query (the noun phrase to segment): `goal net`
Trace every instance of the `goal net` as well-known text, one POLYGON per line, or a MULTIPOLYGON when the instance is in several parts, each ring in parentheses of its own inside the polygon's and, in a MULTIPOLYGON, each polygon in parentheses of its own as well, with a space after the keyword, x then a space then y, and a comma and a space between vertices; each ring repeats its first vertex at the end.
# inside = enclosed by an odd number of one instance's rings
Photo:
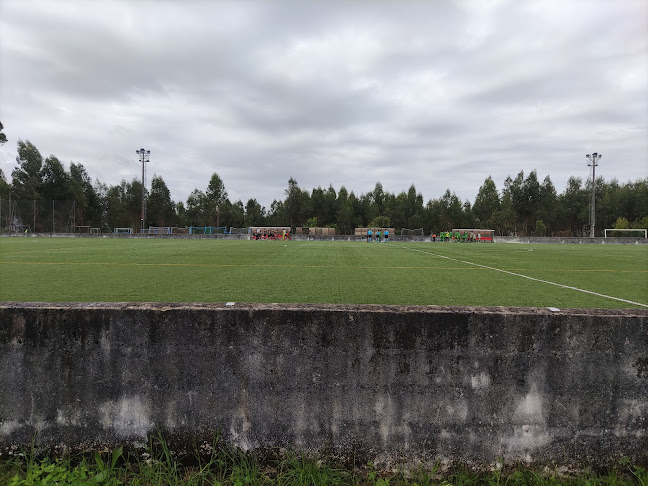
POLYGON ((147 233, 150 234, 171 234, 172 232, 171 227, 149 227, 147 233))
POLYGON ((205 227, 190 226, 189 230, 189 234, 213 234, 213 227, 209 226, 205 227))
POLYGON ((404 236, 424 236, 424 230, 423 228, 413 229, 406 228, 402 228, 401 231, 401 235, 404 236))
POLYGON ((648 233, 647 229, 604 229, 604 238, 613 237, 633 237, 637 238, 640 237, 647 238, 648 233))
POLYGON ((234 227, 230 227, 229 234, 250 234, 251 232, 251 228, 249 227, 239 227, 241 228, 234 227))
POLYGON ((132 234, 132 228, 114 228, 114 233, 117 234, 132 234))

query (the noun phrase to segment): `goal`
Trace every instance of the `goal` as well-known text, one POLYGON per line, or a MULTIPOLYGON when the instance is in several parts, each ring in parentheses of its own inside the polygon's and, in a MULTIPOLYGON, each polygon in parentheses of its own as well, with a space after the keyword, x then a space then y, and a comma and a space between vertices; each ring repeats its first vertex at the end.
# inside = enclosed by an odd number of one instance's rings
POLYGON ((213 234, 213 227, 209 226, 206 227, 190 226, 189 230, 189 234, 213 234))
POLYGON ((250 234, 251 232, 251 228, 249 227, 239 227, 241 228, 235 227, 230 227, 229 232, 229 234, 250 234))
POLYGON ((132 228, 114 228, 114 233, 117 234, 132 234, 132 228))
POLYGON ((423 228, 413 229, 406 228, 402 228, 401 231, 401 235, 404 236, 424 236, 424 230, 423 228))
POLYGON ((148 234, 170 234, 173 232, 172 231, 171 227, 149 227, 148 230, 148 234))
POLYGON ((647 229, 604 229, 604 238, 613 237, 635 237, 635 238, 643 236, 644 239, 648 237, 648 233, 647 229), (635 233, 633 234, 626 234, 628 233, 635 233))

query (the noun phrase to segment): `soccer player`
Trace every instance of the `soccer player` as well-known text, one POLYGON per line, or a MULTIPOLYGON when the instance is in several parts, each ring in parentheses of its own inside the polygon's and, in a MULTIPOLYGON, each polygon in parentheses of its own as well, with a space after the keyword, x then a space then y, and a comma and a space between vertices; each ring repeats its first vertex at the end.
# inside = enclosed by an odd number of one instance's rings
POLYGON ((389 233, 388 229, 385 229, 384 234, 384 242, 387 243, 388 241, 389 233))
POLYGON ((367 236, 367 242, 371 242, 372 240, 372 230, 370 229, 368 229, 367 236))
POLYGON ((380 243, 381 241, 381 231, 379 230, 377 230, 376 235, 376 241, 380 243))

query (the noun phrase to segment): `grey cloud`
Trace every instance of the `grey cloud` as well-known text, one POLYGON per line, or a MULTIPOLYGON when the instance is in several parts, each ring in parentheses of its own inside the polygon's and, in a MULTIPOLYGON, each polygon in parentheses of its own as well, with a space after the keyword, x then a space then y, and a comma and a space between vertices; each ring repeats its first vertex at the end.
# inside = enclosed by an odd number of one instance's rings
POLYGON ((83 162, 91 176, 109 184, 138 177, 139 168, 134 150, 142 145, 152 150, 149 172, 163 176, 175 200, 185 200, 194 187, 204 191, 212 173, 219 172, 232 199, 256 198, 267 208, 273 199, 283 199, 289 176, 295 177, 303 188, 344 186, 358 195, 371 190, 377 181, 396 194, 414 182, 426 200, 438 197, 449 187, 465 200, 472 200, 484 179, 491 173, 499 189, 507 175, 536 168, 541 179, 548 173, 560 191, 570 175, 587 176, 584 154, 595 150, 606 154, 606 160, 624 160, 601 168, 603 177, 627 179, 647 176, 646 114, 648 73, 648 5, 636 0, 620 3, 567 1, 425 2, 130 2, 92 3, 73 0, 54 3, 5 0, 0 6, 0 118, 11 141, 0 150, 1 169, 13 168, 17 138, 29 139, 45 154, 53 153, 64 161, 83 162))

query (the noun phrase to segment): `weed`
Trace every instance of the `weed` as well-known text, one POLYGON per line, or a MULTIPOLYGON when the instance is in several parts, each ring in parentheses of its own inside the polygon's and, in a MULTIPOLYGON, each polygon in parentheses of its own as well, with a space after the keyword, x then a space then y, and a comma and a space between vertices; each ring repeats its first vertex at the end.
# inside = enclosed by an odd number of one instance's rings
POLYGON ((304 454, 298 455, 293 453, 280 462, 276 482, 278 486, 323 486, 340 484, 342 480, 342 476, 341 471, 321 462, 307 458, 304 454))

